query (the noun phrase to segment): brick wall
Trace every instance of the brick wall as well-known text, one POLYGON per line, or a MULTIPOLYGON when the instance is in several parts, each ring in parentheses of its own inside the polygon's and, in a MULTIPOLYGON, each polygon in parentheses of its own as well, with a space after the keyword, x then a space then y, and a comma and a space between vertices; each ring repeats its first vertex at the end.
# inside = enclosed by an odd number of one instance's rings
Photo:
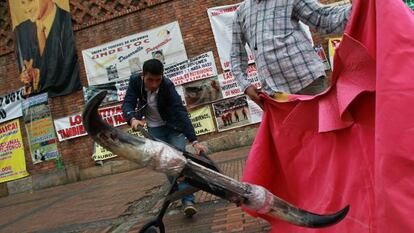
MULTIPOLYGON (((235 0, 182 0, 146 1, 137 8, 124 8, 117 14, 108 11, 100 20, 82 22, 77 8, 75 13, 73 8, 80 5, 81 0, 71 0, 72 14, 76 16, 74 23, 77 52, 81 69, 81 83, 87 87, 87 81, 81 51, 123 37, 175 21, 179 21, 188 57, 192 57, 208 51, 213 51, 216 61, 216 65, 221 73, 221 69, 213 36, 207 14, 207 9, 215 6, 233 4, 241 1, 235 0)), ((93 142, 89 137, 85 136, 59 143, 58 147, 65 165, 77 165, 81 168, 89 167, 94 165, 91 156, 93 149, 93 142)), ((4 94, 21 86, 18 80, 18 70, 15 52, 7 52, 0 56, 0 95, 4 94)), ((67 96, 51 98, 48 102, 54 119, 81 112, 84 104, 82 90, 67 96)), ((27 169, 32 174, 44 172, 54 168, 54 162, 44 162, 33 166, 28 149, 25 148, 27 169)), ((3 47, 0 51, 11 51, 13 43, 1 41, 0 45, 3 47)), ((326 43, 327 37, 315 36, 315 43, 326 43)), ((25 145, 27 145, 27 137, 23 126, 22 131, 25 145)), ((201 137, 201 141, 213 136, 214 134, 201 137)), ((334 0, 320 1, 326 3, 338 2, 334 0)), ((85 1, 89 4, 102 1, 85 1)), ((22 127, 23 121, 19 120, 22 127)), ((87 16, 85 20, 91 20, 87 16)))

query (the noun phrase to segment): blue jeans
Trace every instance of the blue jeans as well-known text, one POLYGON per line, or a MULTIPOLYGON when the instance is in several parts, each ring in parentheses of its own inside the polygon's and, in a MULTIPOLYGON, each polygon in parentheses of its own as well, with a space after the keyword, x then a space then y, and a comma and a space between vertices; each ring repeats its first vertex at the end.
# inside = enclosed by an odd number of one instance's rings
MULTIPOLYGON (((165 126, 161 126, 159 127, 148 127, 148 132, 154 137, 174 146, 180 150, 185 151, 186 141, 184 134, 176 131, 165 126)), ((182 203, 184 204, 187 202, 195 203, 195 198, 193 194, 185 196, 182 199, 182 203)), ((187 183, 181 182, 178 185, 178 190, 182 190, 189 186, 187 183)), ((167 176, 168 179, 171 184, 173 182, 175 177, 171 176, 167 176)))

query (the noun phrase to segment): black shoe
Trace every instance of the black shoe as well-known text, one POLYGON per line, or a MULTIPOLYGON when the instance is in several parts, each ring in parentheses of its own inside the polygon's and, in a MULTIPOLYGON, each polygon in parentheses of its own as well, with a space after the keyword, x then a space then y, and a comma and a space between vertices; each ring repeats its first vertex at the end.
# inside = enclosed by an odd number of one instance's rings
POLYGON ((184 214, 188 217, 191 217, 197 213, 197 209, 195 208, 193 203, 189 202, 185 203, 183 207, 184 207, 183 212, 184 210, 184 214))

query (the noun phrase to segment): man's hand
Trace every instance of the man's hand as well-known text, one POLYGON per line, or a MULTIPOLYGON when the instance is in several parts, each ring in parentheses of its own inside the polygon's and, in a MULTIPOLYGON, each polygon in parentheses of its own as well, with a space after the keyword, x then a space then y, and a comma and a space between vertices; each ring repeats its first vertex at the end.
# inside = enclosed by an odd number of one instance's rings
POLYGON ((263 102, 261 98, 258 94, 259 92, 257 88, 255 86, 251 85, 245 90, 245 94, 249 96, 252 100, 253 101, 262 109, 263 109, 263 102))
POLYGON ((30 61, 24 60, 24 67, 20 75, 19 76, 20 79, 30 91, 29 91, 30 93, 33 86, 33 92, 37 92, 39 88, 40 76, 40 71, 38 68, 34 68, 33 65, 33 59, 28 60, 30 61))
POLYGON ((206 147, 200 143, 196 141, 197 142, 193 142, 193 144, 192 144, 195 150, 197 155, 201 155, 199 154, 203 152, 208 152, 208 151, 207 147, 206 147))
POLYGON ((131 124, 130 124, 133 131, 137 131, 138 130, 138 126, 140 126, 144 127, 145 124, 145 120, 137 120, 136 118, 132 118, 131 120, 131 124))

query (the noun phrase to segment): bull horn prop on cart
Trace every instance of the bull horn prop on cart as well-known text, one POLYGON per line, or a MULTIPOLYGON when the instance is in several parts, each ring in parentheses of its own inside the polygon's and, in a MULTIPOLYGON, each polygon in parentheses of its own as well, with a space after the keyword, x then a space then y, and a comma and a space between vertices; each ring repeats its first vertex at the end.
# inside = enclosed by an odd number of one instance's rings
POLYGON ((164 173, 170 176, 183 176, 189 184, 207 192, 211 193, 236 204, 241 204, 250 209, 256 212, 281 219, 295 225, 304 227, 315 228, 326 227, 338 223, 348 214, 349 206, 333 214, 327 215, 319 215, 301 209, 289 203, 274 195, 264 187, 247 183, 243 183, 222 174, 206 167, 196 161, 186 158, 183 153, 163 142, 137 137, 110 126, 101 119, 98 113, 98 107, 106 95, 106 91, 102 91, 96 95, 87 103, 83 112, 83 123, 86 130, 93 140, 105 148, 124 158, 156 171, 164 173))

